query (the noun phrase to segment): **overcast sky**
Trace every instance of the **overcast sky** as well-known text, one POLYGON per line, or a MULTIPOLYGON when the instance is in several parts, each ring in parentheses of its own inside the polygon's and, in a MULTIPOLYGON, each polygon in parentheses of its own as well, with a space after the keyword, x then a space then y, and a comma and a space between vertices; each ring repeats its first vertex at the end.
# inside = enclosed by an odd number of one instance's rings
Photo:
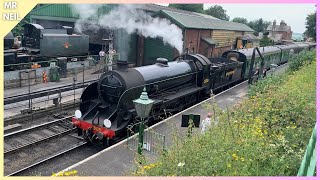
MULTIPOLYGON (((248 19, 248 21, 257 19, 262 18, 265 20, 274 22, 272 21, 277 20, 277 25, 279 25, 280 21, 283 20, 290 26, 293 32, 298 33, 303 33, 305 30, 305 24, 307 15, 315 12, 316 8, 315 4, 217 4, 222 6, 226 11, 227 15, 230 16, 230 21, 235 17, 243 17, 248 19)), ((215 4, 204 4, 204 9, 206 9, 215 4)), ((167 4, 160 4, 163 5, 169 5, 167 4)))

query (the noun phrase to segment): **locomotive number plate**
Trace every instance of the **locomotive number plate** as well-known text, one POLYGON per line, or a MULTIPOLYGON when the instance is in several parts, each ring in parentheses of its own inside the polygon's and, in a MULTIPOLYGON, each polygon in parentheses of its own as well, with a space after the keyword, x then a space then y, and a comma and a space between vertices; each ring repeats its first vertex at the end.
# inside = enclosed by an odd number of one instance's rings
POLYGON ((206 84, 210 81, 209 80, 208 78, 204 80, 203 83, 206 84))
POLYGON ((94 126, 93 125, 93 130, 99 132, 101 131, 101 128, 94 126))

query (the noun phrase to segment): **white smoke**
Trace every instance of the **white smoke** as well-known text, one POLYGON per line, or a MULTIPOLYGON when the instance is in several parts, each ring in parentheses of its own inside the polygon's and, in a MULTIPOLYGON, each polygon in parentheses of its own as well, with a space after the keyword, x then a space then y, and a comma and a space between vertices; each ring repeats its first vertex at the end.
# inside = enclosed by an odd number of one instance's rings
POLYGON ((96 30, 100 28, 119 29, 124 29, 128 34, 137 33, 145 37, 156 38, 161 38, 165 44, 168 44, 178 50, 180 54, 182 54, 183 46, 183 40, 182 30, 168 20, 163 18, 153 17, 142 10, 138 9, 139 5, 120 5, 114 8, 107 14, 98 16, 98 9, 103 5, 78 4, 80 5, 72 5, 73 12, 79 14, 80 19, 76 22, 75 27, 79 32, 90 29, 91 30, 96 30))

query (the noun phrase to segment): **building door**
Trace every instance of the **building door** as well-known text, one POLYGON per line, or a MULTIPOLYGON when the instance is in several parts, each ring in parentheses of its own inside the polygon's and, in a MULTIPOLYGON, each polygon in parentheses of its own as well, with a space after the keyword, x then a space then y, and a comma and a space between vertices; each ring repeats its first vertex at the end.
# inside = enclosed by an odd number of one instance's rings
POLYGON ((157 58, 165 58, 169 60, 167 61, 171 61, 174 57, 174 48, 167 44, 165 45, 162 40, 163 39, 157 38, 156 39, 150 38, 145 38, 144 45, 144 60, 143 65, 147 65, 154 64, 157 58))

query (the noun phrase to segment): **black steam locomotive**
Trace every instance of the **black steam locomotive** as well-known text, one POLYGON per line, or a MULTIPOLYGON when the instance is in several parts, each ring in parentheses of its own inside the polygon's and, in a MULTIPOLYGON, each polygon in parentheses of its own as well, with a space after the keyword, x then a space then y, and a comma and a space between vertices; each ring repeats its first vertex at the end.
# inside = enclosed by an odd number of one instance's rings
POLYGON ((70 60, 76 58, 79 60, 83 60, 88 55, 89 49, 89 36, 83 35, 72 34, 73 29, 70 27, 64 26, 60 28, 48 29, 43 28, 41 25, 35 24, 25 24, 24 27, 22 39, 22 46, 17 49, 13 49, 14 36, 11 31, 4 39, 5 43, 5 54, 4 59, 5 71, 19 69, 22 64, 28 65, 28 63, 33 62, 41 62, 50 60, 50 58, 65 57, 70 60))
POLYGON ((280 65, 288 60, 290 53, 297 53, 306 46, 291 45, 293 46, 276 46, 260 48, 261 57, 253 58, 252 54, 254 49, 228 51, 223 54, 223 57, 209 59, 199 54, 188 54, 182 55, 176 58, 171 62, 166 59, 158 58, 155 64, 147 66, 134 68, 128 68, 126 62, 122 61, 118 61, 118 69, 104 73, 99 81, 88 86, 83 93, 81 97, 80 109, 72 119, 73 124, 77 127, 79 135, 83 135, 86 140, 92 142, 102 142, 106 145, 110 144, 110 140, 115 140, 125 132, 127 126, 136 124, 137 114, 134 108, 133 100, 138 98, 145 87, 149 97, 155 101, 148 119, 148 123, 153 123, 157 121, 167 114, 178 112, 209 97, 211 92, 249 78, 250 75, 249 70, 260 66, 263 58, 265 68, 269 68, 274 63, 280 65))
POLYGON ((82 115, 79 119, 73 118, 73 124, 79 128, 79 135, 82 134, 89 141, 95 142, 102 141, 108 144, 109 140, 119 136, 128 125, 133 123, 137 115, 132 100, 137 99, 145 86, 149 97, 155 101, 150 114, 149 122, 156 121, 162 116, 168 113, 174 113, 182 110, 208 97, 210 93, 210 89, 215 89, 230 83, 235 82, 241 79, 241 73, 242 63, 229 60, 214 59, 210 60, 199 54, 192 55, 187 54, 178 57, 171 62, 162 58, 158 58, 155 64, 147 66, 132 68, 127 68, 127 62, 119 61, 117 70, 109 71, 102 76, 99 81, 92 84, 86 88, 81 97, 80 111, 82 115), (106 128, 104 122, 111 121, 111 127, 106 128))

